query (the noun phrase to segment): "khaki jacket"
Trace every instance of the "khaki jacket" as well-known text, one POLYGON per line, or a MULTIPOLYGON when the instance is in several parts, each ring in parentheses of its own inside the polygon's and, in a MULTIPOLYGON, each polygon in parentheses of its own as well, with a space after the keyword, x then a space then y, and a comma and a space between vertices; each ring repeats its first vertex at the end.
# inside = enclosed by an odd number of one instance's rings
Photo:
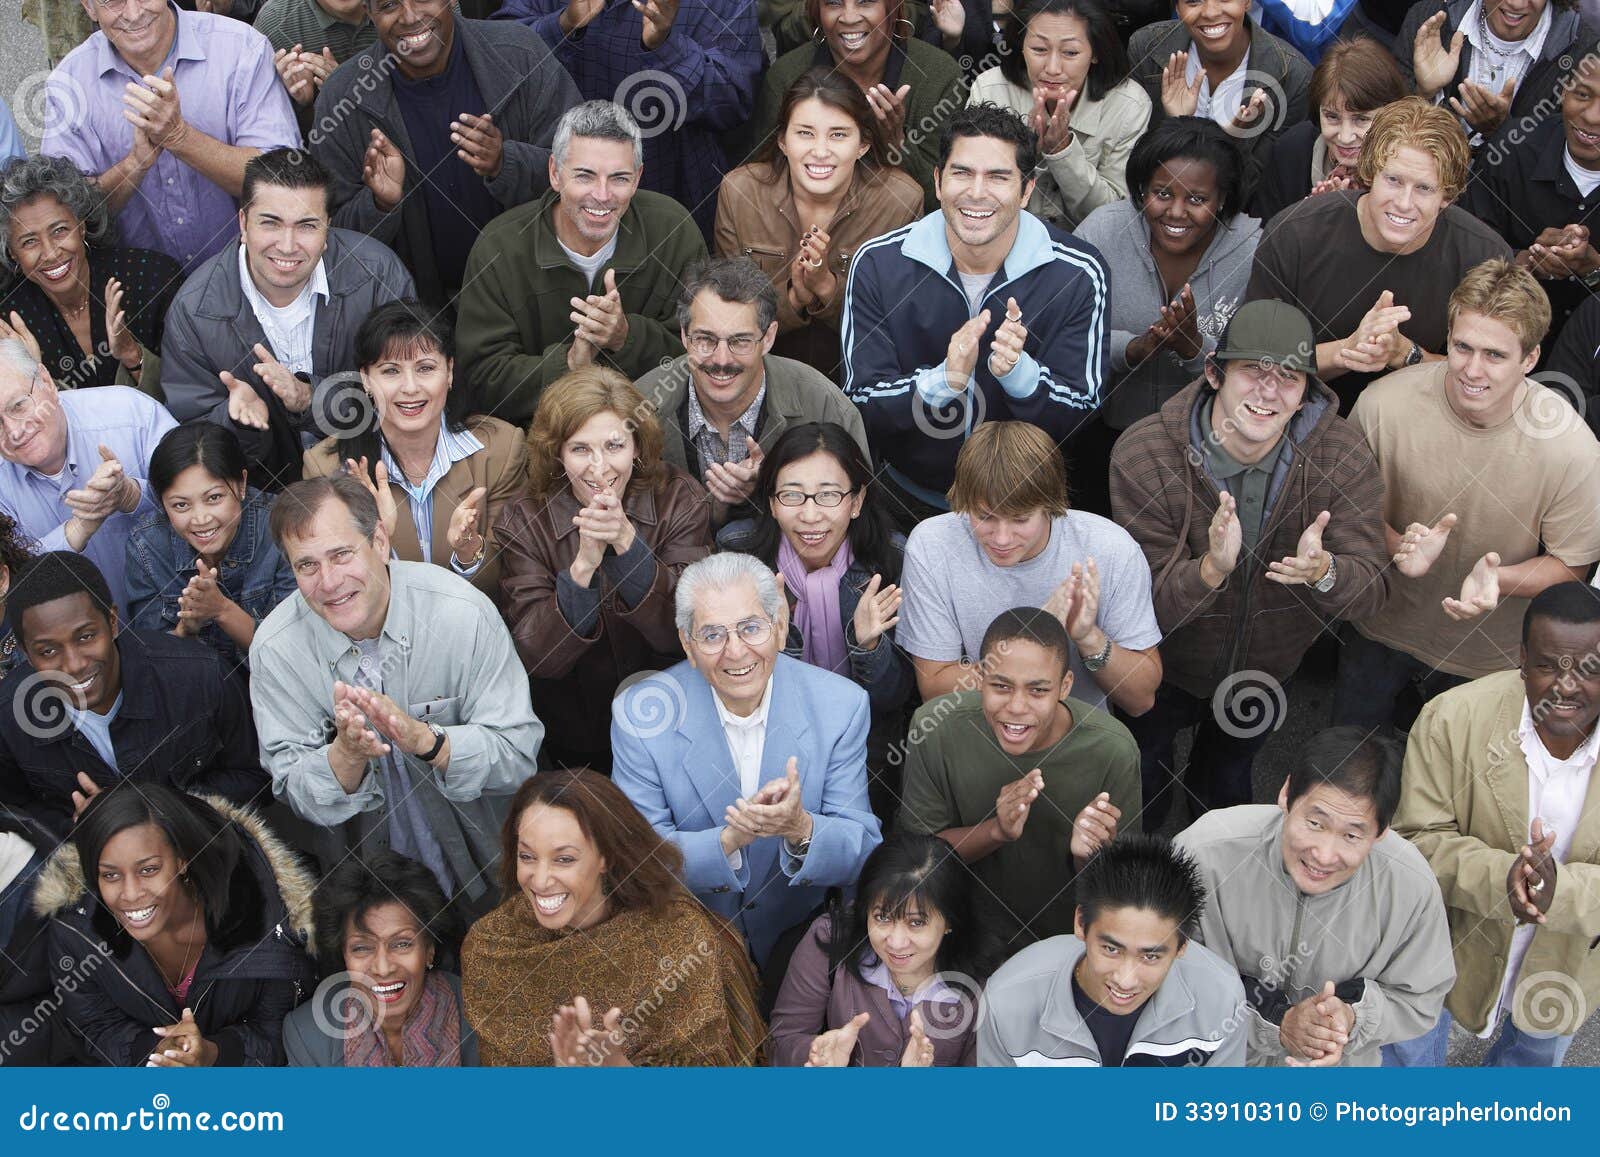
MULTIPOLYGON (((485 508, 480 514, 480 532, 486 536, 484 563, 469 580, 492 599, 499 599, 500 552, 494 530, 501 507, 525 492, 528 463, 524 431, 498 419, 480 414, 468 417, 466 427, 483 445, 485 449, 455 463, 435 487, 430 554, 431 562, 448 567, 451 551, 448 536, 450 521, 457 507, 479 486, 487 489, 485 508)), ((404 492, 396 488, 397 520, 390 542, 397 558, 408 561, 423 560, 416 524, 404 492)), ((331 436, 304 452, 303 473, 307 479, 337 474, 344 466, 338 459, 337 440, 331 436)))
MULTIPOLYGON (((1506 881, 1516 851, 1529 840, 1528 767, 1517 737, 1526 693, 1518 670, 1491 674, 1431 699, 1411 731, 1403 771, 1403 794, 1392 826, 1416 845, 1437 875, 1447 908, 1458 979, 1445 1006, 1470 1031, 1482 1033, 1497 1004, 1515 928, 1506 896, 1506 881)), ((1547 922, 1537 930, 1522 963, 1511 1003, 1514 1023, 1525 1032, 1573 1034, 1600 999, 1600 955, 1592 949, 1600 933, 1600 793, 1590 787, 1566 862, 1560 865, 1547 922)))

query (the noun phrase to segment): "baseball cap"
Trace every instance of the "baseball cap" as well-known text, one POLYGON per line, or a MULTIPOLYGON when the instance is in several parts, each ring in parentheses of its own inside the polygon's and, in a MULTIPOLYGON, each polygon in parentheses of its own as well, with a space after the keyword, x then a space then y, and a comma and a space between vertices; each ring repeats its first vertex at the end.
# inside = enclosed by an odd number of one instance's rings
POLYGON ((1217 360, 1248 360, 1264 362, 1288 371, 1314 375, 1316 371, 1315 342, 1310 322, 1302 312, 1286 303, 1275 299, 1253 301, 1239 307, 1228 322, 1213 356, 1217 360))

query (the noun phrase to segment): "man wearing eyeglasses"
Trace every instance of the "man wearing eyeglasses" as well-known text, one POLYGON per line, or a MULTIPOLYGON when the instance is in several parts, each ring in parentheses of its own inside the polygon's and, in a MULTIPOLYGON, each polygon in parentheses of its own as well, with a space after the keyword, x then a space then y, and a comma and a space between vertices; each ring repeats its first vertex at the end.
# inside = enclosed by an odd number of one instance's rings
POLYGON ((1312 644, 1334 620, 1364 617, 1381 607, 1387 593, 1387 558, 1382 531, 1383 480, 1360 432, 1338 416, 1338 398, 1316 375, 1314 332, 1304 313, 1280 301, 1263 299, 1236 310, 1198 380, 1125 432, 1112 453, 1110 483, 1113 513, 1143 549, 1154 577, 1152 597, 1162 636, 1163 677, 1150 712, 1125 720, 1140 743, 1146 825, 1159 829, 1181 777, 1193 812, 1252 803, 1252 760, 1283 719, 1287 701, 1283 688, 1312 644), (1197 727, 1186 767, 1175 767, 1173 738, 1188 727, 1197 727))
POLYGON ((742 932, 758 965, 764 964, 780 934, 812 913, 830 887, 853 885, 867 856, 881 841, 880 823, 869 808, 865 760, 870 713, 866 692, 844 677, 779 653, 787 631, 788 608, 776 576, 753 556, 723 552, 686 567, 675 590, 675 613, 687 661, 637 682, 617 696, 612 708, 613 779, 648 821, 683 853, 683 881, 708 908, 730 919, 742 932))
POLYGON ((85 554, 104 575, 121 616, 128 616, 125 587, 127 537, 140 517, 158 508, 145 483, 149 459, 159 440, 178 424, 164 407, 138 390, 117 386, 59 393, 48 372, 19 341, 0 340, 0 508, 45 551, 68 550, 85 554))
POLYGON ((809 422, 832 422, 844 427, 871 461, 861 415, 836 386, 812 366, 769 353, 778 333, 776 290, 757 264, 749 258, 716 258, 694 266, 685 274, 678 306, 678 322, 687 354, 646 374, 635 385, 655 406, 665 430, 663 457, 703 481, 715 502, 713 527, 753 513, 747 506, 767 447, 771 447, 788 427, 809 422))
POLYGON ((269 41, 242 21, 206 12, 182 11, 169 0, 90 0, 85 4, 100 31, 63 60, 48 80, 46 118, 41 153, 69 158, 98 182, 115 214, 124 244, 164 251, 180 261, 188 274, 237 235, 235 198, 240 194, 245 162, 266 148, 300 146, 300 135, 288 93, 278 79, 269 41))

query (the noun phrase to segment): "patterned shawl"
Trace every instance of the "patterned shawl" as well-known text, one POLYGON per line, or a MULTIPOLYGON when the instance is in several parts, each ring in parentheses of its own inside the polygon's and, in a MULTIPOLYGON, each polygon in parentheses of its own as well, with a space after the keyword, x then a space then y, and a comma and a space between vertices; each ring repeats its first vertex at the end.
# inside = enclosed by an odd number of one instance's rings
POLYGON ((741 939, 727 924, 686 894, 675 897, 664 915, 629 909, 587 930, 571 933, 546 931, 539 925, 526 896, 512 896, 474 925, 463 948, 463 993, 468 1021, 478 1035, 481 1063, 487 1066, 548 1066, 554 1063, 548 1039, 552 1014, 582 994, 598 1014, 614 1006, 623 1011, 624 1052, 634 1065, 671 1066, 761 1065, 766 1030, 759 1013, 755 973, 741 939))
MULTIPOLYGON (((437 971, 426 972, 422 994, 402 1030, 402 1062, 404 1067, 456 1067, 460 1065, 460 1038, 461 1010, 454 989, 437 971)), ((344 1067, 386 1067, 395 1064, 380 1028, 374 1027, 366 1031, 344 1037, 344 1067)))

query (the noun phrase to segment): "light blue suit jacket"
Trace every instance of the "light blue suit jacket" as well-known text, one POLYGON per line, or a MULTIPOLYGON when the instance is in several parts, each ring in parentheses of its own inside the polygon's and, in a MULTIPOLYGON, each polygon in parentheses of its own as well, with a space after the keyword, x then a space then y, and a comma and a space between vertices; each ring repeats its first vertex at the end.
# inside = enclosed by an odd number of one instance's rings
POLYGON ((725 809, 741 795, 740 781, 708 682, 686 661, 634 684, 614 700, 612 725, 613 779, 656 830, 684 854, 684 882, 706 907, 730 919, 742 931, 758 964, 763 964, 779 934, 800 921, 822 901, 828 887, 853 885, 868 854, 882 841, 880 825, 868 805, 865 743, 870 721, 868 695, 844 677, 781 654, 776 659, 758 786, 784 776, 788 758, 797 757, 803 805, 814 817, 813 839, 805 859, 794 862, 778 837, 759 840, 743 849, 741 868, 734 870, 719 844, 725 809))

